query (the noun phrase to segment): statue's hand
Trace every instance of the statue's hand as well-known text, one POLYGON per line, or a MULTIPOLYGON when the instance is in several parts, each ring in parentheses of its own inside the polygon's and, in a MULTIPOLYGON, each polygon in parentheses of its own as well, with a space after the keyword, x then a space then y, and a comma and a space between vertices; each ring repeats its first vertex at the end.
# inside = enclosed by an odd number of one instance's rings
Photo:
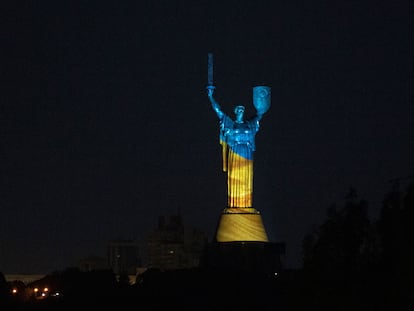
POLYGON ((210 85, 206 87, 207 89, 207 93, 208 97, 212 97, 214 92, 214 89, 215 87, 211 85, 210 85))

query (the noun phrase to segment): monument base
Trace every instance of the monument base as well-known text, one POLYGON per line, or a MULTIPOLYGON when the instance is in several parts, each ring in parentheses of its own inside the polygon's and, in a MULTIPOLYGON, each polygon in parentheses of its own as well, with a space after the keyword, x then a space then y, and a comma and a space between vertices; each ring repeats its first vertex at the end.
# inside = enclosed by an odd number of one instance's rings
POLYGON ((214 242, 208 244, 202 261, 202 265, 207 268, 217 270, 232 271, 244 271, 252 273, 261 273, 271 275, 273 275, 281 271, 283 267, 282 258, 285 252, 285 243, 261 242, 248 241, 244 242, 239 241, 237 242, 214 242))
POLYGON ((276 273, 282 269, 282 256, 285 252, 285 244, 269 242, 263 223, 261 215, 255 208, 225 208, 222 213, 218 222, 215 238, 212 243, 208 243, 203 257, 201 260, 202 266, 216 270, 233 270, 251 272, 255 273, 258 272, 268 274, 272 274, 276 273))
POLYGON ((268 242, 268 238, 264 227, 260 213, 255 208, 226 208, 221 215, 217 227, 215 239, 218 242, 252 241, 259 242, 268 242))

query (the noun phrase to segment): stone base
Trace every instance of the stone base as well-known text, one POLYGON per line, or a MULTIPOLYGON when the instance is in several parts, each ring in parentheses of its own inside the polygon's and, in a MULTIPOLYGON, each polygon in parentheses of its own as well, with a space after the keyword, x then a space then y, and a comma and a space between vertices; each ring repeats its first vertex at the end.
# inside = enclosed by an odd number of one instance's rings
POLYGON ((221 215, 218 224, 215 238, 216 242, 228 242, 245 241, 268 242, 268 238, 264 227, 260 213, 255 208, 226 208, 221 215))
POLYGON ((244 271, 254 273, 261 273, 271 275, 273 275, 281 271, 283 267, 283 262, 282 258, 285 253, 285 243, 261 242, 253 242, 217 242, 209 243, 203 258, 202 259, 202 266, 210 269, 228 271, 244 271))

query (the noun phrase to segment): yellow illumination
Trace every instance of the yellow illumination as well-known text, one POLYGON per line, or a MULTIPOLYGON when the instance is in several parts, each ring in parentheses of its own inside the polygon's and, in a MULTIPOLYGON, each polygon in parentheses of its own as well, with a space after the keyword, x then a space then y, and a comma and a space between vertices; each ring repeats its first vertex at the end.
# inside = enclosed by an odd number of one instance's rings
POLYGON ((227 149, 226 155, 227 159, 226 164, 226 171, 228 171, 227 187, 228 201, 228 206, 232 208, 238 207, 241 208, 247 208, 252 207, 253 185, 253 160, 241 156, 231 150, 223 140, 222 142, 223 148, 227 149))
POLYGON ((259 212, 253 208, 229 208, 224 210, 221 216, 216 234, 216 240, 219 242, 248 241, 268 242, 268 238, 259 212))

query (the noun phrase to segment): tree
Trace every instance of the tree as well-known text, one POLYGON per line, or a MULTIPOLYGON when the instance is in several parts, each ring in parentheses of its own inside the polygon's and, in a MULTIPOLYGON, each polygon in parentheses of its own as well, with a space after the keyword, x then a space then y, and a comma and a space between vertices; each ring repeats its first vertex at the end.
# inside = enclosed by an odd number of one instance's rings
POLYGON ((389 193, 385 195, 378 224, 378 228, 381 241, 381 269, 383 277, 383 295, 390 301, 390 306, 394 306, 394 302, 398 301, 404 306, 413 303, 411 296, 411 287, 414 281, 414 270, 413 266, 414 260, 414 230, 412 224, 414 220, 414 182, 410 183, 403 192, 400 188, 399 179, 393 185, 389 193))
POLYGON ((1 271, 0 274, 0 307, 3 303, 8 302, 9 302, 10 298, 10 287, 3 273, 1 271))
POLYGON ((356 305, 360 303, 363 295, 367 290, 367 280, 371 275, 370 271, 378 260, 378 249, 375 231, 368 217, 368 202, 358 198, 356 190, 351 188, 346 196, 344 207, 338 210, 334 203, 327 210, 326 220, 303 239, 303 268, 306 280, 315 297, 321 297, 317 303, 327 303, 344 300, 343 308, 348 303, 356 305))

